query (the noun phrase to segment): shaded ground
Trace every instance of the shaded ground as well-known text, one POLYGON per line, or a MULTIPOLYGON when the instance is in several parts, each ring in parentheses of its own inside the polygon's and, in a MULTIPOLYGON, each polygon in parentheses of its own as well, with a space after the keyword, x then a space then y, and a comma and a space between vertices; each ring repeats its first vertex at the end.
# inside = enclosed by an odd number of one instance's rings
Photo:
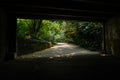
MULTIPOLYGON (((36 56, 41 54, 41 56, 50 56, 50 54, 53 55, 53 54, 56 55, 56 53, 61 55, 64 54, 66 55, 70 53, 71 56, 74 51, 74 55, 77 54, 81 55, 79 56, 68 57, 58 58, 42 58, 26 59, 28 58, 22 59, 18 59, 10 61, 8 61, 0 63, 0 74, 1 79, 5 80, 6 79, 13 79, 17 80, 20 79, 25 80, 23 79, 29 80, 27 79, 34 80, 111 80, 111 79, 115 80, 120 79, 119 74, 118 74, 120 71, 120 58, 118 58, 114 56, 109 55, 107 56, 98 54, 98 52, 92 52, 78 47, 74 45, 63 43, 61 43, 49 49, 47 49, 41 52, 42 53, 36 52, 34 53, 36 56), (94 54, 92 55, 84 55, 86 54, 94 54), (81 51, 81 53, 78 52, 81 51), (48 53, 45 53, 46 52, 48 53)), ((29 55, 29 57, 32 57, 32 55, 29 55)))
POLYGON ((80 55, 88 55, 99 54, 99 52, 96 52, 92 51, 82 48, 78 47, 77 45, 65 43, 58 43, 58 44, 51 48, 43 50, 44 51, 39 51, 29 54, 20 56, 17 58, 34 58, 47 57, 51 58, 56 57, 70 57, 80 55))
POLYGON ((11 61, 7 61, 3 63, 0 63, 0 74, 1 80, 3 79, 4 80, 10 79, 17 80, 111 80, 111 79, 115 80, 120 79, 119 75, 120 69, 120 59, 112 56, 108 56, 92 55, 88 55, 84 56, 75 56, 71 58, 51 58, 53 59, 47 58, 38 58, 27 60, 29 59, 19 59, 11 61))

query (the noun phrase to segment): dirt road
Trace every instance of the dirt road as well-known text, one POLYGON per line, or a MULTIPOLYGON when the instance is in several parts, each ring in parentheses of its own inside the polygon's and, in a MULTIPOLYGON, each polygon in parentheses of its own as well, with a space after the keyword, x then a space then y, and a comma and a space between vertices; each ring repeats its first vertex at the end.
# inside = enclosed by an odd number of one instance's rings
POLYGON ((77 45, 66 43, 56 43, 58 44, 48 49, 42 50, 44 51, 39 51, 29 54, 20 56, 19 58, 34 58, 47 57, 51 58, 56 57, 67 57, 79 55, 88 55, 99 54, 99 52, 96 52, 92 51, 82 48, 78 47, 77 45))

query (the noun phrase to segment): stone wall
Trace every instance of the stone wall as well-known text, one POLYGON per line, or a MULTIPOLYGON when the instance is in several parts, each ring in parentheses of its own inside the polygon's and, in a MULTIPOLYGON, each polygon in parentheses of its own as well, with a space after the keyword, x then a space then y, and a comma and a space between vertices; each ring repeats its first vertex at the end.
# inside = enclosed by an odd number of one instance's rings
POLYGON ((105 27, 105 33, 106 47, 106 51, 109 53, 111 53, 116 56, 120 56, 120 16, 116 16, 116 17, 111 18, 107 23, 105 27))

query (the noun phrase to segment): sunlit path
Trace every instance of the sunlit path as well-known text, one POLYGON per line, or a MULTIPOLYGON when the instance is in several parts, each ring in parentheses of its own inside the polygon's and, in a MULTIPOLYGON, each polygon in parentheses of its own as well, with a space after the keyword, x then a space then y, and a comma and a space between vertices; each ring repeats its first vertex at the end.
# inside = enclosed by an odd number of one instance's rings
POLYGON ((99 52, 96 52, 92 51, 82 48, 81 48, 76 45, 65 43, 57 43, 57 45, 55 45, 55 46, 48 49, 42 50, 44 51, 39 51, 29 54, 20 56, 19 58, 34 58, 47 57, 51 58, 56 57, 69 57, 79 55, 88 55, 99 54, 99 52))

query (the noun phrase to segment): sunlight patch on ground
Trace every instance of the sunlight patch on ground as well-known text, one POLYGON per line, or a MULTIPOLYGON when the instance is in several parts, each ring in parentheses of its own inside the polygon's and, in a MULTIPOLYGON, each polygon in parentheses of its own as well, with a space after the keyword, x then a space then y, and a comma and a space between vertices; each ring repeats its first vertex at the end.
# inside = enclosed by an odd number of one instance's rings
POLYGON ((38 51, 31 54, 23 55, 17 58, 42 58, 46 57, 52 59, 55 57, 59 58, 62 57, 69 57, 83 55, 88 55, 99 54, 99 52, 96 52, 84 49, 85 48, 81 48, 75 45, 66 43, 58 43, 58 44, 53 47, 52 47, 48 49, 46 49, 42 51, 38 51))

